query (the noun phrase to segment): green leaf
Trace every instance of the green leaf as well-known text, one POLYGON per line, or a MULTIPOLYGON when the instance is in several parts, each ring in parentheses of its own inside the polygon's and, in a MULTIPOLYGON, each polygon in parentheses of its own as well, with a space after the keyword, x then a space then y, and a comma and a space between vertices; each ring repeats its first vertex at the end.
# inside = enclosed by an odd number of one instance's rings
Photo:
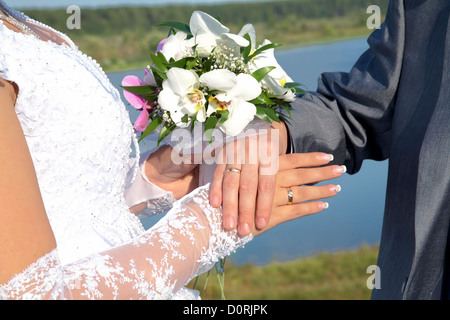
POLYGON ((157 117, 152 120, 146 129, 142 134, 139 140, 139 142, 144 139, 144 138, 150 134, 162 123, 163 119, 162 117, 157 117))
POLYGON ((258 82, 260 81, 269 74, 272 70, 276 69, 276 67, 272 66, 264 67, 257 70, 251 74, 258 82))
POLYGON ((135 94, 143 96, 147 95, 151 95, 155 92, 156 88, 156 87, 151 86, 147 85, 142 85, 144 86, 122 86, 120 87, 127 91, 135 94))
POLYGON ((277 122, 280 122, 280 120, 276 113, 273 109, 269 108, 264 108, 264 110, 267 116, 273 120, 277 122))
POLYGON ((197 60, 195 59, 197 58, 190 57, 189 58, 185 58, 187 59, 185 67, 186 70, 190 70, 198 66, 199 64, 197 60))
POLYGON ((243 48, 241 48, 242 52, 242 55, 245 60, 250 54, 252 45, 250 35, 248 33, 244 35, 244 38, 249 41, 249 45, 247 47, 243 48))
POLYGON ((189 116, 190 115, 186 114, 181 118, 182 123, 188 123, 189 121, 189 116))
POLYGON ((273 123, 267 115, 263 107, 258 107, 257 105, 256 110, 257 108, 256 116, 262 120, 263 120, 269 123, 273 123))
POLYGON ((218 124, 219 125, 223 123, 228 120, 229 115, 229 111, 227 110, 219 111, 221 110, 215 112, 220 115, 220 118, 218 124))
POLYGON ((295 88, 300 86, 304 86, 305 85, 295 82, 288 82, 283 86, 286 88, 295 88))
POLYGON ((158 69, 152 66, 151 69, 155 78, 156 83, 160 86, 162 86, 162 81, 168 79, 166 74, 158 69))
POLYGON ((203 63, 203 70, 206 72, 211 71, 212 63, 213 65, 214 61, 212 58, 207 58, 203 63))
POLYGON ((267 95, 266 93, 262 92, 258 97, 250 101, 249 102, 256 105, 275 105, 276 103, 271 100, 267 95))
POLYGON ((205 124, 205 136, 211 144, 212 141, 212 133, 217 124, 217 117, 212 115, 210 117, 206 119, 205 124))
POLYGON ((155 25, 157 26, 161 26, 170 27, 179 30, 188 34, 191 34, 191 31, 189 25, 183 23, 177 22, 165 22, 163 23, 155 25))
POLYGON ((292 108, 289 104, 283 104, 279 106, 284 109, 288 114, 290 119, 292 119, 291 112, 290 112, 292 108))
POLYGON ((305 90, 298 88, 296 88, 294 89, 295 93, 301 94, 305 94, 307 92, 305 90))
POLYGON ((257 105, 257 111, 256 115, 261 119, 265 121, 270 123, 272 122, 271 120, 278 122, 280 122, 280 120, 276 113, 272 108, 268 107, 258 107, 257 105))
MULTIPOLYGON (((164 55, 160 50, 157 54, 157 56, 164 65, 170 64, 169 63, 164 55)), ((174 61, 173 58, 172 59, 171 57, 172 61, 174 61)))
MULTIPOLYGON (((152 61, 156 67, 158 69, 163 72, 167 72, 168 70, 164 62, 165 58, 163 60, 163 55, 156 55, 152 53, 151 52, 151 57, 152 61)), ((165 61, 166 63, 168 62, 166 61, 165 61)))
POLYGON ((172 61, 173 60, 172 58, 170 63, 166 64, 166 66, 168 69, 176 67, 177 68, 182 68, 184 69, 186 65, 187 59, 188 58, 184 58, 177 61, 172 61))
POLYGON ((157 146, 159 146, 162 140, 172 132, 176 127, 175 123, 170 125, 166 122, 162 128, 158 138, 157 146))
POLYGON ((268 44, 264 46, 263 46, 255 51, 255 52, 246 58, 244 59, 245 63, 249 63, 247 62, 254 58, 262 52, 269 49, 275 48, 281 46, 281 44, 271 43, 272 44, 268 44))
POLYGON ((300 83, 294 82, 289 82, 284 85, 284 88, 287 88, 292 90, 296 93, 303 94, 307 92, 303 89, 299 88, 300 87, 304 87, 306 86, 300 83))

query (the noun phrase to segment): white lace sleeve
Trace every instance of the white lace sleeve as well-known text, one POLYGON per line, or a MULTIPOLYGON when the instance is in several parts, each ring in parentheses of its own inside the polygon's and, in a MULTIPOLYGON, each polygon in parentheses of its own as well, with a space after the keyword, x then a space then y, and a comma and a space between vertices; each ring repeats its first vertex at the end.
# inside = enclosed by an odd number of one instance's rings
POLYGON ((175 203, 172 210, 152 228, 143 235, 127 244, 87 258, 78 262, 63 266, 59 263, 57 249, 43 257, 0 288, 0 297, 4 299, 169 299, 195 276, 209 270, 219 259, 228 255, 251 240, 251 236, 242 238, 234 232, 225 232, 222 228, 222 217, 221 210, 210 207, 208 199, 209 185, 198 189, 175 203))
MULTIPOLYGON (((172 192, 164 190, 158 186, 149 181, 145 173, 145 164, 148 157, 157 149, 153 149, 141 155, 139 162, 139 168, 134 181, 125 191, 124 195, 129 208, 144 203, 146 204, 146 209, 138 213, 139 218, 148 217, 167 212, 171 209, 176 199, 175 198, 172 192)), ((129 163, 131 168, 133 164, 129 163)))

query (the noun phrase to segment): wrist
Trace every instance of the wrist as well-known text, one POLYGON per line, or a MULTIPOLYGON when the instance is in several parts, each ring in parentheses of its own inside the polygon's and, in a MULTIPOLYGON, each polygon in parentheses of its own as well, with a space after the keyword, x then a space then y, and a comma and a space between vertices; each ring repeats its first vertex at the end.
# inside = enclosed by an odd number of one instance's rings
POLYGON ((144 172, 147 180, 153 184, 164 190, 172 192, 177 200, 198 186, 198 164, 184 164, 176 165, 172 160, 171 155, 173 149, 168 146, 164 146, 152 153, 145 162, 144 172))
POLYGON ((289 139, 288 138, 289 136, 287 127, 284 121, 281 118, 280 123, 276 122, 272 122, 272 128, 278 130, 279 140, 279 155, 283 155, 287 153, 289 142, 288 144, 289 139))

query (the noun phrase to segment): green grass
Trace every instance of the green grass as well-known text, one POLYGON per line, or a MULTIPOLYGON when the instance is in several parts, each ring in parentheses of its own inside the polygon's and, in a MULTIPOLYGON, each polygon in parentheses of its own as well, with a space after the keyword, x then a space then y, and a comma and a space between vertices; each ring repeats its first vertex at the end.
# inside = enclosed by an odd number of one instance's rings
MULTIPOLYGON (((322 253, 314 256, 287 262, 273 262, 264 266, 258 266, 250 264, 239 266, 227 262, 225 268, 225 299, 230 300, 370 300, 371 292, 366 285, 367 280, 370 275, 366 273, 367 267, 371 265, 376 265, 378 253, 378 246, 371 247, 364 246, 354 251, 346 251, 335 253, 322 253)), ((220 300, 221 292, 215 271, 211 271, 205 290, 203 287, 207 278, 206 274, 199 277, 196 284, 195 289, 200 291, 203 300, 220 300)), ((195 278, 188 287, 193 288, 195 278)))

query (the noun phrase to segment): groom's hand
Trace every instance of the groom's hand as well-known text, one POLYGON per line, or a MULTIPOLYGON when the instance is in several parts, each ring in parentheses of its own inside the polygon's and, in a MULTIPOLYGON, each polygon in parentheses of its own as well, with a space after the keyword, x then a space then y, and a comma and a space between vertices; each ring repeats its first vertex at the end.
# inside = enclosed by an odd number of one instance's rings
POLYGON ((173 152, 173 148, 170 146, 162 146, 150 155, 145 164, 145 172, 147 177, 150 181, 164 190, 171 191, 176 199, 180 198, 192 191, 199 186, 198 177, 198 164, 196 164, 192 161, 187 164, 183 163, 179 164, 175 164, 172 160, 173 152))
POLYGON ((332 184, 311 186, 307 184, 317 183, 337 178, 341 176, 345 171, 345 167, 336 165, 326 166, 332 159, 330 155, 319 153, 306 153, 302 154, 289 154, 280 156, 279 169, 273 206, 269 222, 264 230, 253 229, 252 235, 256 236, 282 223, 298 218, 318 213, 327 208, 329 203, 322 201, 324 199, 336 196, 341 189, 339 185, 332 184))
POLYGON ((276 187, 276 176, 278 169, 278 156, 286 152, 287 144, 287 130, 284 123, 273 122, 272 127, 265 135, 261 134, 242 140, 237 141, 223 149, 223 153, 216 158, 223 161, 217 165, 210 191, 210 202, 212 206, 217 207, 223 204, 223 222, 225 230, 233 230, 237 228, 240 235, 248 235, 255 225, 259 230, 265 228, 270 219, 276 187))

